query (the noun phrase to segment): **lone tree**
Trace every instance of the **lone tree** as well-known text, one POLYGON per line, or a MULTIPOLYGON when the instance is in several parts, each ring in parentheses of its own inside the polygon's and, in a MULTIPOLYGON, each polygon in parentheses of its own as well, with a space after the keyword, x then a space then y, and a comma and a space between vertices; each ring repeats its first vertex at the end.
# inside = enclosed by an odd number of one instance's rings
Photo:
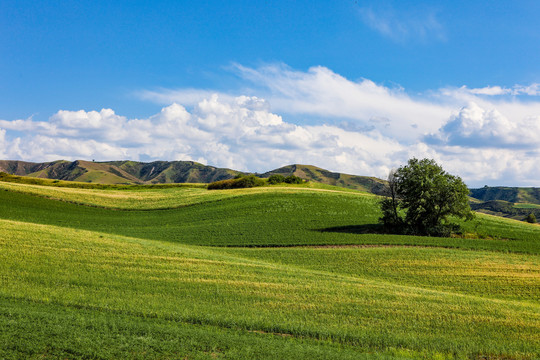
POLYGON ((447 236, 453 232, 459 230, 459 226, 449 222, 449 215, 469 220, 473 218, 468 199, 469 190, 460 177, 451 175, 444 171, 434 160, 428 159, 419 160, 414 158, 409 160, 408 164, 390 172, 388 179, 387 193, 388 197, 381 201, 382 216, 379 220, 384 224, 387 229, 393 232, 418 235, 447 236))

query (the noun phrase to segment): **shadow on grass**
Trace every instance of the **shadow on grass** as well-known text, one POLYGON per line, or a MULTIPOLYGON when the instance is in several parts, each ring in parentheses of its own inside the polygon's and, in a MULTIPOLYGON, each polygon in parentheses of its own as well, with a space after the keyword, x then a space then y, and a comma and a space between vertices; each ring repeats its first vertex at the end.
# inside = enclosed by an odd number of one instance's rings
POLYGON ((364 224, 362 225, 349 225, 316 229, 314 231, 323 232, 343 233, 360 234, 383 234, 387 233, 384 228, 382 224, 364 224))

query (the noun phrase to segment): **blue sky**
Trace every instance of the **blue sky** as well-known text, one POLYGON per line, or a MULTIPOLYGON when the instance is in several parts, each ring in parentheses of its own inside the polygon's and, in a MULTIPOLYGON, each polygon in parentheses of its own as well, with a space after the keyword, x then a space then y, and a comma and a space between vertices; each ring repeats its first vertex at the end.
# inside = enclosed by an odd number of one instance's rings
POLYGON ((540 85, 540 3, 536 1, 204 1, 3 1, 0 9, 0 158, 40 161, 71 159, 193 160, 242 170, 263 171, 290 163, 310 163, 336 171, 384 177, 390 169, 404 163, 411 156, 434 158, 450 171, 460 175, 470 186, 495 185, 540 186, 540 85))

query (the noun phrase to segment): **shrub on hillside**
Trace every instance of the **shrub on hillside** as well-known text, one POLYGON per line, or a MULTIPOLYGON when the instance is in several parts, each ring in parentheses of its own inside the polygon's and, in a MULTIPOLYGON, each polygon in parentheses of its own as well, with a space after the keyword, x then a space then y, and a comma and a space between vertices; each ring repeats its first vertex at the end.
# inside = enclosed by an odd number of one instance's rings
POLYGON ((532 213, 531 213, 527 216, 526 221, 529 223, 536 223, 537 221, 537 220, 534 214, 532 213))
POLYGON ((283 175, 277 174, 272 174, 268 179, 268 183, 272 185, 280 184, 285 182, 285 178, 283 175))
POLYGON ((284 180, 285 183, 292 184, 301 184, 303 183, 303 179, 294 175, 289 175, 291 176, 287 176, 284 180))
POLYGON ((239 187, 240 188, 248 188, 252 187, 261 186, 265 183, 263 179, 259 178, 254 175, 247 175, 249 176, 245 176, 238 179, 236 179, 235 186, 239 187))
POLYGON ((264 185, 264 180, 259 178, 254 175, 248 175, 232 179, 219 181, 215 182, 209 184, 207 188, 210 190, 225 189, 248 188, 264 185))

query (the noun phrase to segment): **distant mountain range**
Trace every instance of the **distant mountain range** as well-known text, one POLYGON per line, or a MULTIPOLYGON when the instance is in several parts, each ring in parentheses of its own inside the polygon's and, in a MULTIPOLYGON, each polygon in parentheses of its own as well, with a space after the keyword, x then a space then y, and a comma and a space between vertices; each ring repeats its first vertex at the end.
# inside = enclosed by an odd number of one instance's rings
MULTIPOLYGON (((107 184, 153 184, 176 183, 208 183, 232 178, 239 174, 246 174, 240 171, 204 165, 193 161, 156 161, 147 163, 132 161, 118 161, 98 162, 79 160, 73 162, 62 160, 52 162, 38 163, 10 160, 0 160, 0 172, 16 175, 52 179, 107 184)), ((307 180, 347 188, 366 191, 376 194, 382 194, 386 181, 374 177, 353 175, 333 172, 311 165, 294 164, 286 166, 257 175, 264 178, 274 174, 280 174, 285 176, 294 175, 307 180)), ((512 203, 523 203, 540 205, 540 188, 496 187, 485 187, 471 190, 471 196, 476 204, 476 208, 481 209, 480 202, 501 201, 512 203)))
POLYGON ((519 220, 524 220, 530 214, 534 214, 536 219, 540 219, 540 188, 527 187, 486 187, 475 189, 471 189, 470 196, 476 200, 471 201, 471 208, 474 210, 494 215, 507 217, 519 220))
POLYGON ((240 172, 228 169, 212 167, 189 161, 157 161, 149 163, 130 161, 95 162, 79 160, 71 162, 63 160, 43 163, 36 163, 20 161, 11 161, 0 161, 0 171, 15 175, 62 180, 108 184, 148 184, 171 183, 206 183, 231 178, 240 172))
POLYGON ((471 197, 475 198, 484 202, 497 200, 501 200, 512 203, 528 203, 540 205, 540 188, 528 187, 490 187, 486 186, 482 188, 471 189, 471 197))
MULTIPOLYGON (((80 160, 71 162, 62 160, 52 162, 38 163, 10 160, 0 160, 0 171, 14 175, 63 180, 107 184, 151 184, 174 183, 207 183, 232 178, 239 174, 245 174, 244 172, 223 168, 213 167, 190 161, 157 161, 148 163, 131 161, 119 161, 95 162, 80 160)), ((315 166, 295 164, 276 169, 262 174, 255 174, 260 177, 267 177, 273 174, 295 175, 307 180, 353 189, 362 190, 380 194, 386 182, 375 177, 359 176, 332 172, 315 166)))

